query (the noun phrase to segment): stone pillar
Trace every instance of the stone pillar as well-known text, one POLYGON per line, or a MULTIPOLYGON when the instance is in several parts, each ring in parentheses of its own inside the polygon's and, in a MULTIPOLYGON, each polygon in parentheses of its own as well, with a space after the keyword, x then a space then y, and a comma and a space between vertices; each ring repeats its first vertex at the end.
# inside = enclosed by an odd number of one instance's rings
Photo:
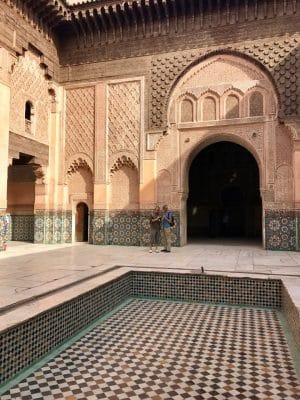
POLYGON ((152 209, 156 201, 156 159, 147 159, 143 161, 143 179, 140 185, 140 207, 143 209, 152 209))
POLYGON ((107 146, 106 123, 106 84, 102 82, 96 85, 95 92, 95 136, 94 167, 94 199, 93 210, 90 211, 89 236, 89 242, 93 244, 108 244, 108 183, 107 179, 108 175, 107 156, 107 146))
POLYGON ((3 244, 7 239, 9 217, 6 215, 7 205, 7 178, 9 159, 9 128, 10 106, 10 75, 12 63, 12 57, 7 50, 0 48, 0 105, 1 103, 0 112, 0 170, 1 171, 0 178, 0 250, 3 250, 3 244))

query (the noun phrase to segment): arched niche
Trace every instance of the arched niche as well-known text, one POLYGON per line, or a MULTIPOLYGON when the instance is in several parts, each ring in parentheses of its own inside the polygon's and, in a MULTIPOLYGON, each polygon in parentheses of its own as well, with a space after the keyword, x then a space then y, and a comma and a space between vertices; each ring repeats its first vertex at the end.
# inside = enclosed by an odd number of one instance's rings
POLYGON ((264 97, 262 93, 258 91, 254 91, 254 92, 250 94, 249 101, 249 116, 252 117, 256 116, 260 116, 264 115, 264 97))
POLYGON ((139 175, 138 170, 135 165, 129 157, 123 156, 117 160, 114 164, 111 169, 110 186, 110 209, 117 210, 133 210, 139 208, 139 175))
POLYGON ((193 110, 194 108, 193 101, 187 98, 185 98, 181 101, 180 118, 181 122, 192 122, 194 118, 194 114, 193 110))
MULTIPOLYGON (((277 92, 272 79, 263 66, 259 66, 257 62, 237 53, 221 53, 215 54, 210 57, 208 56, 197 64, 193 63, 175 82, 170 91, 167 110, 167 123, 174 123, 174 106, 176 107, 175 115, 180 116, 181 100, 186 93, 199 99, 199 94, 209 91, 216 93, 221 97, 226 93, 226 97, 223 102, 222 118, 234 119, 243 116, 241 105, 243 98, 249 89, 258 86, 262 88, 267 93, 270 100, 270 109, 277 111, 277 92)), ((177 122, 180 123, 181 119, 177 116, 177 122)))

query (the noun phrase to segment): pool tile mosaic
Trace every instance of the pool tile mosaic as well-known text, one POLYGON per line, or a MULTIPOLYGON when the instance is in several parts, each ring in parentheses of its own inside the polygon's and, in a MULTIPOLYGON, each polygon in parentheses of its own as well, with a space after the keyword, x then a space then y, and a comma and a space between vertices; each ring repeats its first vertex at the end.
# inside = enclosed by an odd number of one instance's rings
POLYGON ((38 315, 25 322, 0 333, 0 384, 6 381, 38 359, 91 322, 132 296, 165 299, 173 299, 187 301, 200 301, 231 304, 250 305, 277 308, 281 308, 281 280, 265 280, 246 278, 231 278, 219 276, 171 273, 147 272, 129 272, 129 273, 63 304, 38 315))
POLYGON ((132 273, 133 285, 133 295, 136 296, 167 299, 174 299, 186 301, 199 301, 257 306, 279 308, 281 307, 282 288, 281 281, 275 279, 265 280, 249 278, 236 278, 224 276, 199 274, 166 273, 162 272, 143 272, 140 271, 132 273))
POLYGON ((16 374, 24 369, 67 339, 99 317, 127 299, 131 294, 131 280, 129 275, 125 276, 121 279, 116 279, 108 283, 82 295, 75 299, 58 306, 8 330, 0 333, 0 385, 10 379, 16 374))
POLYGON ((151 399, 156 400, 224 400, 228 399, 243 400, 296 400, 300 398, 300 387, 282 328, 276 311, 264 309, 242 308, 203 304, 140 300, 133 300, 86 334, 2 396, 1 400, 22 399, 50 400, 57 399, 88 400, 96 399, 127 400, 151 399))

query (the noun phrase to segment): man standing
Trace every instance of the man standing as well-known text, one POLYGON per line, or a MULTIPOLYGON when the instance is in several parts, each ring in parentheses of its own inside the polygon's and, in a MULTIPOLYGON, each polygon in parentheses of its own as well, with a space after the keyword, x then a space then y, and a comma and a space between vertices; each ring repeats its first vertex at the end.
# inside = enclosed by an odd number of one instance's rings
POLYGON ((171 252, 171 228, 174 224, 174 218, 172 212, 168 211, 168 206, 164 204, 163 209, 162 225, 163 231, 164 245, 164 249, 160 250, 163 252, 171 252))
POLYGON ((151 239, 149 252, 152 253, 152 247, 156 246, 155 247, 155 251, 158 252, 158 247, 160 240, 161 220, 160 210, 159 206, 156 206, 153 212, 150 217, 150 222, 151 236, 150 241, 151 239))

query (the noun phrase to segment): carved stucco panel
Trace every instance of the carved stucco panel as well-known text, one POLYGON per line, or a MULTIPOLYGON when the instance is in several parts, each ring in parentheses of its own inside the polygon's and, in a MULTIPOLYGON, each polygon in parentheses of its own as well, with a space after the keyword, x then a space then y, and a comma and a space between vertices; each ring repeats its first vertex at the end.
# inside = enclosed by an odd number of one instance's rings
POLYGON ((284 164, 279 166, 278 166, 276 170, 276 185, 275 198, 278 205, 280 209, 282 206, 286 206, 289 205, 287 204, 292 202, 293 195, 292 186, 293 188, 292 181, 292 173, 291 169, 289 165, 284 164))
POLYGON ((139 149, 140 145, 141 119, 141 81, 128 81, 124 82, 109 83, 108 87, 108 118, 107 122, 108 134, 108 153, 111 167, 115 161, 116 156, 122 154, 131 158, 138 169, 138 162, 140 153, 139 149))
POLYGON ((291 139, 291 135, 289 130, 287 127, 279 125, 276 129, 276 165, 278 166, 284 164, 291 165, 292 161, 293 147, 291 139))
POLYGON ((65 153, 66 160, 70 159, 80 152, 81 156, 86 155, 86 161, 94 159, 94 141, 95 119, 95 91, 94 87, 85 87, 83 88, 68 89, 66 92, 66 130, 65 153))
POLYGON ((293 35, 293 36, 256 42, 246 42, 242 45, 238 45, 210 48, 210 50, 199 49, 170 53, 165 56, 156 56, 152 58, 150 79, 151 83, 149 105, 150 103, 150 114, 149 127, 152 129, 165 127, 167 122, 167 106, 171 89, 178 77, 191 65, 201 58, 218 51, 235 51, 249 56, 260 63, 265 66, 272 76, 277 85, 280 98, 279 113, 281 117, 298 114, 300 113, 300 99, 298 95, 300 82, 297 79, 297 74, 299 70, 299 48, 300 35, 293 35))
POLYGON ((48 139, 49 118, 51 106, 51 99, 48 92, 49 84, 45 77, 45 72, 40 66, 40 57, 29 50, 22 56, 20 56, 14 67, 11 77, 11 96, 10 119, 10 130, 21 135, 25 134, 25 105, 28 100, 33 104, 33 124, 32 135, 37 139, 47 143, 48 139))

